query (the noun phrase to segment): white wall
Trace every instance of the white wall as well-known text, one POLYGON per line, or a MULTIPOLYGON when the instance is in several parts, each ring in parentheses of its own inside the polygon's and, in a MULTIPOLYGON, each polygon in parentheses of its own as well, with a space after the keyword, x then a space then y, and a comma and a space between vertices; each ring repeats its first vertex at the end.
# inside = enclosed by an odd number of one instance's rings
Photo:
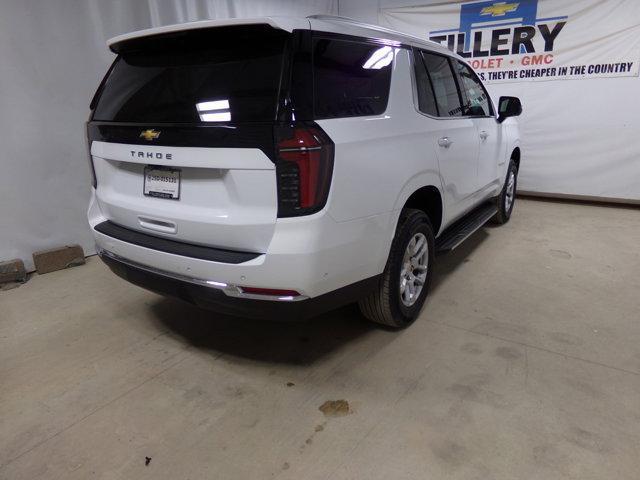
POLYGON ((93 252, 93 243, 86 226, 85 207, 89 194, 89 172, 83 124, 88 116, 88 104, 97 82, 111 58, 93 29, 91 4, 81 1, 46 1, 3 0, 0 6, 0 60, 2 67, 0 78, 0 195, 0 261, 21 257, 30 268, 32 251, 71 243, 79 243, 89 252, 93 252))
POLYGON ((368 0, 340 0, 340 15, 352 18, 366 23, 379 24, 379 8, 401 7, 417 5, 437 4, 450 3, 454 3, 459 0, 368 0))
POLYGON ((519 189, 526 192, 575 197, 596 197, 614 201, 640 203, 640 141, 638 137, 640 100, 634 99, 640 89, 640 79, 636 77, 622 77, 542 82, 524 82, 487 85, 493 98, 503 95, 517 96, 522 99, 524 111, 519 120, 522 140, 523 159, 519 176, 519 189))
POLYGON ((95 253, 85 214, 89 196, 89 172, 84 129, 91 97, 113 57, 106 48, 105 40, 121 33, 159 25, 209 18, 241 17, 279 14, 304 16, 319 13, 338 13, 337 0, 147 0, 46 0, 1 0, 0 5, 0 60, 2 67, 0 78, 0 255, 0 261, 21 257, 29 269, 33 267, 31 255, 33 251, 74 243, 80 243, 88 254, 95 253))

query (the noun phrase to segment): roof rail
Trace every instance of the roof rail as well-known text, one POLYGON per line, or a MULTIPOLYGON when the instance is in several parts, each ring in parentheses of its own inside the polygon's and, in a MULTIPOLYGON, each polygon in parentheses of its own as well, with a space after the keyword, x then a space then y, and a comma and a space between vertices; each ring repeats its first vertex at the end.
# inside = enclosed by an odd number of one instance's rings
POLYGON ((433 43, 437 45, 441 45, 437 42, 435 42, 426 38, 422 38, 415 35, 409 34, 381 26, 359 21, 348 17, 324 14, 316 14, 305 17, 311 19, 341 22, 385 33, 389 33, 414 39, 422 42, 433 43))

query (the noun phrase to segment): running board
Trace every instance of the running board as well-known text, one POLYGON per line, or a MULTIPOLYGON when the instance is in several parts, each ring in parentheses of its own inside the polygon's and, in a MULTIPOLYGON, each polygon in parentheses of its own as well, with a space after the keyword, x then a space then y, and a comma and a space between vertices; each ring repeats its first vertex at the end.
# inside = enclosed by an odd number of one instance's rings
POLYGON ((497 207, 494 202, 488 202, 473 210, 447 228, 436 240, 436 254, 444 254, 454 249, 491 219, 497 212, 497 207))

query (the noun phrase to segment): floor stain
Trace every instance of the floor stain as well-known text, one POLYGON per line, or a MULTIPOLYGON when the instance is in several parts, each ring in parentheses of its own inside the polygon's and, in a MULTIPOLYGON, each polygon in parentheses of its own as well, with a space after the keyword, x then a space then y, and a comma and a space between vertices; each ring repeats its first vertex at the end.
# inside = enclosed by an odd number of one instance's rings
POLYGON ((504 395, 495 392, 488 388, 491 381, 491 376, 487 374, 476 374, 467 376, 463 378, 457 383, 455 383, 448 388, 449 391, 457 396, 460 400, 472 402, 490 406, 497 409, 507 409, 511 407, 504 395))
POLYGON ((320 432, 324 431, 324 427, 325 427, 327 423, 326 421, 322 423, 315 426, 314 431, 310 436, 306 439, 304 444, 300 445, 299 450, 302 454, 306 447, 311 445, 313 442, 314 437, 320 432))
POLYGON ((290 468, 290 464, 288 462, 284 462, 283 467, 282 465, 282 470, 288 470, 290 468))
POLYGON ((522 356, 522 352, 518 349, 514 347, 498 347, 495 351, 496 356, 508 360, 514 360, 518 359, 522 356))
POLYGON ((533 450, 533 458, 537 465, 553 469, 560 472, 564 475, 567 475, 567 468, 571 463, 570 458, 561 452, 556 445, 550 444, 542 444, 534 446, 533 450))
POLYGON ((293 382, 288 382, 287 381, 286 386, 289 387, 295 386, 295 383, 293 382))
POLYGON ((329 400, 324 402, 318 409, 327 417, 338 417, 348 415, 350 412, 350 407, 348 401, 342 399, 340 400, 329 400))
POLYGON ((253 391, 251 388, 243 385, 239 385, 237 386, 230 386, 226 387, 224 393, 228 396, 238 400, 242 399, 253 391))
POLYGON ((259 417, 244 423, 244 421, 242 426, 248 429, 250 429, 255 428, 255 427, 259 422, 259 417))
POLYGON ((451 422, 456 425, 469 426, 467 425, 473 421, 473 419, 471 412, 464 403, 460 402, 455 402, 448 408, 447 422, 451 422))
POLYGON ((585 450, 593 452, 593 453, 602 454, 610 453, 611 449, 601 436, 593 432, 578 427, 574 427, 569 430, 565 436, 565 439, 569 442, 585 450))
POLYGON ((561 343, 567 345, 571 345, 578 346, 584 343, 582 339, 574 335, 562 332, 552 332, 548 334, 550 339, 556 342, 561 343))
POLYGON ((523 337, 529 335, 531 332, 526 326, 514 324, 506 322, 490 320, 479 324, 472 329, 472 332, 492 335, 506 338, 513 337, 523 337))
POLYGON ((480 354, 482 353, 482 349, 480 345, 476 343, 472 342, 468 342, 461 346, 460 351, 471 354, 476 355, 480 354))
POLYGON ((195 399, 204 395, 205 393, 204 389, 198 386, 195 386, 185 391, 183 395, 184 399, 188 401, 195 399))
POLYGON ((566 382, 569 386, 582 393, 594 398, 599 398, 604 396, 602 392, 589 383, 573 378, 566 378, 566 382))
POLYGON ((468 461, 468 453, 465 447, 457 443, 450 441, 445 441, 431 446, 431 449, 434 454, 439 460, 448 465, 455 467, 459 467, 468 461))
POLYGON ((571 259, 572 255, 568 252, 563 250, 551 249, 550 248, 549 252, 552 256, 556 258, 567 259, 571 259))

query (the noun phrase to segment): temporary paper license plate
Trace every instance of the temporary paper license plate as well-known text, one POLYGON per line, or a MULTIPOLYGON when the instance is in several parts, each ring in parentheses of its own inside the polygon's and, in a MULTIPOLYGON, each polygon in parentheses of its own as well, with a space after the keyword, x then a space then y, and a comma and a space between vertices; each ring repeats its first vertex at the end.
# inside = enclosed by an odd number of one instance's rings
POLYGON ((144 167, 144 186, 143 191, 144 195, 170 199, 180 199, 180 170, 176 169, 148 166, 144 167))

